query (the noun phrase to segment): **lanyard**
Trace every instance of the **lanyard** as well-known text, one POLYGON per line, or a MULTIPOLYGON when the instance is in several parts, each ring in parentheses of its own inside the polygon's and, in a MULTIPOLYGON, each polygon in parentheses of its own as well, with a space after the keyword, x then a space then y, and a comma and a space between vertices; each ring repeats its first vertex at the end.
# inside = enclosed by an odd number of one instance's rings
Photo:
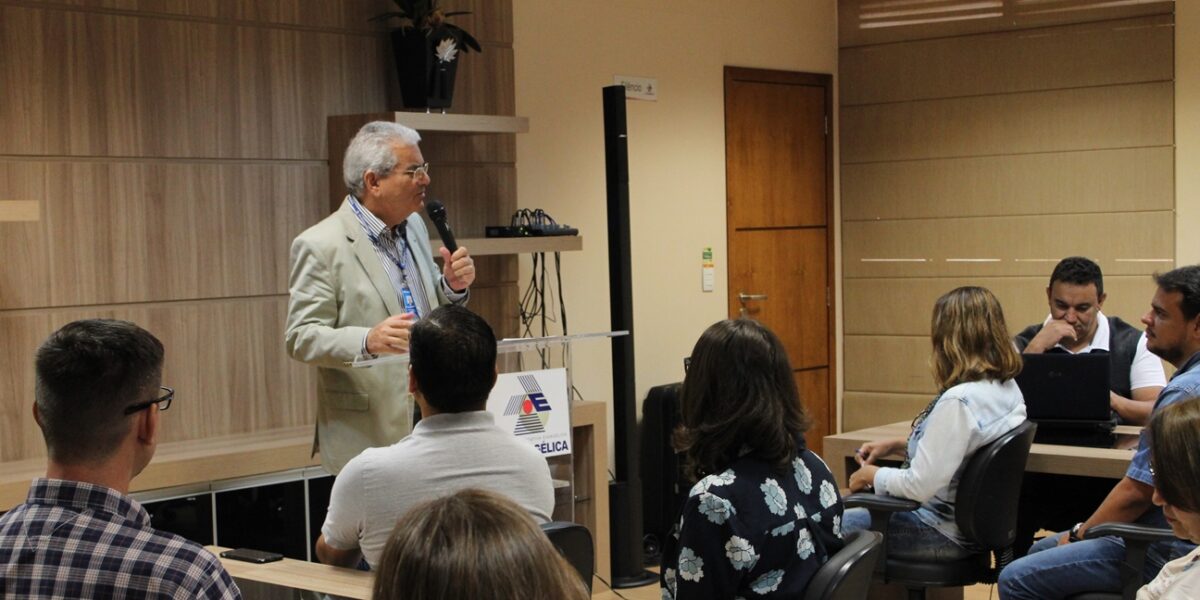
POLYGON ((406 223, 400 224, 397 236, 401 244, 398 248, 394 242, 390 246, 383 244, 381 238, 370 230, 366 225, 368 221, 357 202, 351 201, 350 206, 363 227, 364 231, 375 247, 381 250, 393 263, 398 268, 401 286, 400 297, 405 312, 414 314, 419 320, 420 315, 406 270, 407 264, 407 255, 412 254, 406 235, 406 223), (393 248, 399 251, 399 257, 392 250, 393 248))

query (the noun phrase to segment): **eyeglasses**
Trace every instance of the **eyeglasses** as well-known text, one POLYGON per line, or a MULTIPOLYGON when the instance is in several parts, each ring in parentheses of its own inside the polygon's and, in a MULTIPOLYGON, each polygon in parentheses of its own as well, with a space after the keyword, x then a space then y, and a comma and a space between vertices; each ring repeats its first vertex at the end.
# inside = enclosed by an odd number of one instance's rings
POLYGON ((426 162, 426 163, 403 171, 402 173, 415 179, 422 176, 429 177, 430 168, 430 164, 426 162))
POLYGON ((165 393, 156 399, 132 405, 125 408, 124 415, 130 415, 148 408, 152 405, 158 404, 160 412, 169 409, 175 393, 174 389, 166 386, 159 386, 165 393))

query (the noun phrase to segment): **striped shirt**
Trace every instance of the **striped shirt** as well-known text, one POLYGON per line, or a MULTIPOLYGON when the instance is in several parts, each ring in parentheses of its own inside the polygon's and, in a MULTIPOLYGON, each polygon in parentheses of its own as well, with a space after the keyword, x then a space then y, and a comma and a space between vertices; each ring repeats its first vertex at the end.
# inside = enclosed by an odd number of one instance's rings
MULTIPOLYGON (((407 306, 403 290, 407 289, 411 294, 415 305, 417 319, 426 316, 433 305, 430 301, 430 289, 426 291, 417 261, 409 246, 410 242, 406 235, 406 221, 390 228, 376 216, 362 206, 354 196, 347 196, 352 209, 364 231, 368 236, 396 294, 401 306, 407 306)), ((453 304, 463 304, 469 292, 455 292, 448 285, 442 276, 440 282, 446 296, 453 304)))
POLYGON ((109 488, 81 482, 40 478, 33 481, 26 501, 0 518, 0 598, 155 598, 191 598, 240 599, 241 593, 217 558, 195 543, 173 534, 152 529, 149 515, 138 502, 109 488))

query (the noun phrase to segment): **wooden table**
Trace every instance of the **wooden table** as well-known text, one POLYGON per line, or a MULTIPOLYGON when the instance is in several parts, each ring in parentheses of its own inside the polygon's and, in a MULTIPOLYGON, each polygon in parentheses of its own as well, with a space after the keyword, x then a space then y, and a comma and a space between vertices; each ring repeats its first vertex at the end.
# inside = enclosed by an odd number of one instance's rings
POLYGON ((290 590, 302 590, 348 598, 370 600, 374 578, 372 573, 353 569, 337 567, 287 558, 274 562, 259 564, 236 560, 220 558, 220 553, 229 549, 217 546, 209 546, 205 548, 216 555, 229 573, 236 581, 246 597, 261 598, 291 598, 290 590))
MULTIPOLYGON (((1097 448, 1033 443, 1026 468, 1027 472, 1088 476, 1118 479, 1123 476, 1133 455, 1141 428, 1130 426, 1118 426, 1116 432, 1118 436, 1118 448, 1097 448)), ((849 473, 855 470, 854 453, 863 443, 890 438, 907 437, 911 429, 910 422, 899 422, 880 426, 824 437, 824 457, 837 481, 843 485, 847 483, 849 473)))

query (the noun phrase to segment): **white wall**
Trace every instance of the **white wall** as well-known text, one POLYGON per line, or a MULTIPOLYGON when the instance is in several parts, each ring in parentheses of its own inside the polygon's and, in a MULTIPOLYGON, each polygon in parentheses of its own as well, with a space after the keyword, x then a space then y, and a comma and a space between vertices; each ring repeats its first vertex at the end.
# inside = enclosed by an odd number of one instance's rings
MULTIPOLYGON (((694 0, 639 1, 635 0, 514 0, 514 39, 517 113, 531 119, 530 133, 518 136, 518 205, 544 208, 558 220, 580 228, 585 250, 563 255, 563 274, 570 329, 576 333, 609 330, 609 303, 601 87, 613 84, 613 75, 656 77, 660 88, 657 102, 628 101, 628 112, 637 394, 640 401, 649 387, 683 379, 682 361, 704 328, 727 315, 723 67, 727 65, 823 73, 836 71, 836 5, 834 0, 763 0, 732 5, 694 0), (714 293, 700 292, 700 257, 705 245, 714 248, 717 276, 714 293)), ((611 400, 611 365, 608 342, 578 347, 574 355, 576 385, 586 399, 611 400)), ((528 273, 529 258, 523 258, 523 273, 528 273)))

